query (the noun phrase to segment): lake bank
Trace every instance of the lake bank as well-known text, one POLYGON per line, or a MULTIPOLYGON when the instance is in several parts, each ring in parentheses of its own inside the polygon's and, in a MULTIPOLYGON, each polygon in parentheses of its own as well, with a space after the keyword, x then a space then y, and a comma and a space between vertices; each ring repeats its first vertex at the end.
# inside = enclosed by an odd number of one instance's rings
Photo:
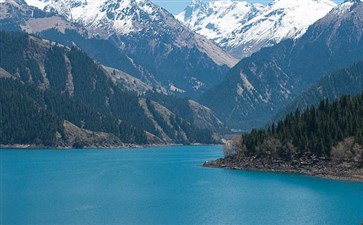
POLYGON ((344 163, 337 163, 324 159, 320 159, 302 158, 298 160, 287 161, 279 160, 272 160, 261 158, 251 157, 232 156, 224 158, 218 159, 214 161, 204 163, 202 167, 218 168, 238 170, 269 172, 294 173, 323 178, 332 179, 352 181, 363 182, 363 167, 359 167, 356 163, 342 162, 344 163))

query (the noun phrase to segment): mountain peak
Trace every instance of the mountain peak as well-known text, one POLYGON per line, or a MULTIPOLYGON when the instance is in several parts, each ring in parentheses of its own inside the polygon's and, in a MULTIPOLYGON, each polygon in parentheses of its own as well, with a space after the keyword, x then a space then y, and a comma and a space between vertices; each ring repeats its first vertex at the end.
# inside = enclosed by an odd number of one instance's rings
POLYGON ((200 0, 192 0, 191 4, 196 5, 202 4, 202 1, 200 0))
POLYGON ((219 44, 234 30, 242 26, 246 22, 252 18, 262 10, 264 6, 260 4, 253 4, 246 2, 234 0, 215 0, 207 2, 198 1, 194 1, 175 17, 180 21, 193 30, 202 35, 214 41, 219 44))
POLYGON ((348 2, 355 3, 362 3, 363 1, 361 0, 345 0, 344 3, 348 2))
POLYGON ((306 32, 308 27, 324 16, 337 5, 330 0, 275 0, 267 6, 234 0, 214 0, 206 3, 202 3, 203 7, 191 5, 176 16, 177 19, 196 32, 212 40, 231 54, 237 58, 242 58, 247 57, 264 47, 268 47, 288 38, 296 39, 302 36, 306 32))
POLYGON ((334 9, 335 14, 343 15, 352 11, 354 8, 362 6, 363 0, 345 0, 344 2, 339 5, 339 6, 334 9))

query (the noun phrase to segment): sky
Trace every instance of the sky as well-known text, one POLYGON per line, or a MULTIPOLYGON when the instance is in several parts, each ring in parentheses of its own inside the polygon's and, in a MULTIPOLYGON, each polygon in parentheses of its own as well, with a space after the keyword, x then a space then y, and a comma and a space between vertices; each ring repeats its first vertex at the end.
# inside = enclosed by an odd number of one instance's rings
MULTIPOLYGON (((174 14, 176 14, 182 11, 187 5, 191 3, 192 0, 150 0, 153 2, 161 6, 169 11, 174 14)), ((249 2, 254 3, 259 2, 257 3, 268 4, 272 1, 270 0, 246 0, 249 2)), ((340 3, 344 1, 345 0, 332 0, 336 2, 336 3, 340 3)), ((203 0, 204 2, 209 1, 207 0, 203 0)))

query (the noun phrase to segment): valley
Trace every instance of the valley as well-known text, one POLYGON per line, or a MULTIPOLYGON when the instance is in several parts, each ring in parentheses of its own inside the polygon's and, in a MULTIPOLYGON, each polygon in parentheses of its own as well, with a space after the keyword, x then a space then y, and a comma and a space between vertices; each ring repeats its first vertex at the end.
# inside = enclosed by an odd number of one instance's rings
MULTIPOLYGON (((229 0, 208 2, 194 1, 176 16, 151 1, 138 0, 86 2, 82 1, 8 0, 0 3, 0 52, 0 80, 2 100, 1 146, 33 146, 49 148, 120 148, 133 146, 162 145, 218 144, 226 142, 230 134, 247 135, 267 127, 276 126, 294 111, 308 109, 326 98, 332 101, 346 95, 358 95, 362 93, 361 81, 363 50, 362 26, 363 6, 361 0, 349 0, 340 4, 327 0, 309 0, 297 1, 277 0, 267 5, 229 0), (31 134, 35 127, 39 128, 37 133, 31 134)), ((334 137, 328 144, 322 143, 328 152, 342 141, 342 137, 334 137)), ((343 138, 350 138, 360 132, 359 126, 354 130, 343 138)), ((310 152, 316 149, 316 145, 307 147, 310 152)), ((284 142, 289 142, 291 137, 285 136, 284 142)))
POLYGON ((213 224, 329 225, 360 224, 363 218, 363 0, 271 0, 267 1, 221 0, 163 1, 153 0, 0 0, 0 224, 9 225, 40 224, 77 224, 174 225, 213 224))

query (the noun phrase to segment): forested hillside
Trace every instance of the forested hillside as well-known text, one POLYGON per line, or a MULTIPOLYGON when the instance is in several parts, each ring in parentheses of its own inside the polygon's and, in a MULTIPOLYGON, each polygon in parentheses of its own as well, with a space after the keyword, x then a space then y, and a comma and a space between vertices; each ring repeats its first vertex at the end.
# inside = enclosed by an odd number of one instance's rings
POLYGON ((309 107, 303 112, 298 111, 289 114, 282 120, 264 129, 257 130, 255 129, 225 146, 225 158, 210 162, 206 162, 203 166, 210 167, 216 167, 265 171, 274 171, 300 173, 324 177, 357 180, 361 180, 363 176, 363 92, 360 96, 352 97, 346 95, 333 102, 329 102, 325 100, 320 103, 318 107, 309 107))
MULTIPOLYGON (((56 115, 48 111, 36 104, 32 98, 23 95, 17 92, 6 91, 1 88, 0 93, 0 143, 5 145, 10 144, 28 144, 30 143, 39 145, 42 144, 48 146, 54 145, 56 142, 56 132, 63 132, 62 122, 56 115)), ((0 84, 3 85, 3 83, 0 79, 0 84)))
MULTIPOLYGON (((178 135, 171 135, 170 140, 163 140, 156 128, 160 125, 146 113, 144 108, 140 105, 141 98, 135 93, 124 90, 118 86, 114 82, 101 66, 96 63, 84 53, 75 47, 71 48, 66 48, 49 41, 45 41, 33 36, 22 33, 14 33, 0 32, 0 51, 2 55, 0 59, 1 77, 11 77, 17 81, 0 79, 3 84, 2 91, 10 92, 33 100, 34 104, 42 110, 53 114, 61 121, 66 120, 81 128, 94 131, 100 131, 115 135, 124 143, 140 144, 155 143, 172 143, 215 142, 210 131, 197 128, 191 123, 180 117, 180 122, 187 124, 184 129, 191 129, 195 132, 186 132, 182 128, 170 127, 176 134, 185 134, 180 139, 178 135)), ((12 143, 16 143, 17 139, 15 135, 12 143)), ((170 120, 162 122, 170 125, 170 120)), ((61 131, 62 126, 56 128, 61 131)), ((167 120, 171 118, 162 117, 167 120)), ((29 100, 28 104, 33 102, 29 100)))
POLYGON ((305 111, 301 112, 297 109, 295 113, 290 113, 282 120, 277 123, 272 125, 265 129, 257 130, 253 130, 248 134, 243 135, 241 141, 242 146, 240 150, 249 155, 256 155, 261 156, 271 154, 276 154, 275 157, 288 160, 307 155, 313 155, 317 157, 324 157, 335 160, 341 154, 352 155, 352 161, 354 157, 360 158, 362 164, 363 154, 362 148, 363 142, 363 94, 358 96, 352 97, 346 95, 333 102, 326 100, 321 101, 318 107, 308 107, 305 111), (353 151, 353 148, 349 149, 344 149, 348 152, 338 152, 334 150, 339 143, 343 142, 348 138, 352 138, 357 151, 353 151), (268 152, 271 148, 275 148, 276 152, 268 152), (269 144, 270 148, 264 148, 269 144))
POLYGON ((143 130, 138 129, 127 123, 120 121, 114 117, 105 113, 101 113, 79 101, 73 99, 68 96, 62 95, 51 90, 41 90, 32 85, 21 84, 18 80, 9 79, 0 79, 1 103, 1 119, 0 131, 2 135, 0 144, 4 144, 8 145, 15 144, 32 144, 50 146, 62 146, 66 140, 64 133, 63 121, 66 120, 81 128, 98 132, 104 132, 112 134, 119 138, 124 143, 137 144, 147 144, 147 139, 143 130))

